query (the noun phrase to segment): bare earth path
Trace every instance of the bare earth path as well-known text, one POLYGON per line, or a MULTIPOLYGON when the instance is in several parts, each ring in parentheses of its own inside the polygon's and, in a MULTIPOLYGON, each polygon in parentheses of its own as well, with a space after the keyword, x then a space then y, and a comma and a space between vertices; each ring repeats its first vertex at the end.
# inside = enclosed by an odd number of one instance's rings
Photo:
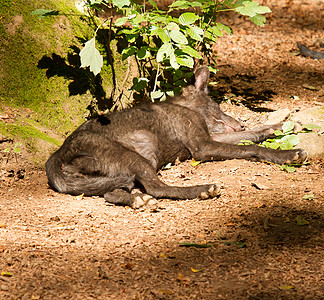
MULTIPOLYGON (((237 160, 202 164, 194 167, 187 161, 160 172, 162 180, 171 185, 189 185, 207 183, 217 183, 223 186, 222 195, 217 199, 184 201, 161 200, 158 211, 135 211, 129 208, 108 206, 102 198, 73 197, 56 193, 48 188, 44 171, 29 167, 23 154, 16 164, 14 159, 0 169, 0 273, 0 299, 323 299, 323 240, 324 158, 320 157, 311 159, 311 164, 300 168, 295 173, 287 174, 274 165, 237 160)), ((282 108, 296 109, 318 105, 324 102, 323 77, 323 62, 298 56, 296 42, 300 41, 310 46, 323 36, 322 18, 324 6, 318 1, 286 2, 277 0, 273 6, 268 2, 273 14, 268 25, 260 29, 237 17, 221 20, 233 26, 235 34, 219 40, 215 48, 220 71, 214 78, 213 90, 227 96, 231 103, 221 104, 227 112, 244 120, 249 127, 266 120, 267 111, 282 108)))

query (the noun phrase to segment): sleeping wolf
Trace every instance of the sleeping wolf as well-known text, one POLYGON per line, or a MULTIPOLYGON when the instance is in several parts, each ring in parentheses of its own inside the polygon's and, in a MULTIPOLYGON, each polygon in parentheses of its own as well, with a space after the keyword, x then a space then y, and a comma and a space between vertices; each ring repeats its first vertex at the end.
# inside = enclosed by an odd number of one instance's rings
POLYGON ((195 84, 184 88, 181 95, 169 99, 164 102, 145 104, 124 110, 106 114, 86 122, 74 131, 57 151, 51 155, 46 164, 46 170, 50 186, 59 192, 75 195, 84 194, 88 196, 98 195, 103 196, 107 202, 136 208, 157 202, 154 198, 187 199, 216 197, 219 193, 219 186, 212 184, 184 187, 169 186, 163 183, 157 176, 156 171, 164 165, 177 159, 184 160, 192 157, 198 161, 208 161, 232 159, 246 159, 254 161, 266 161, 280 164, 289 163, 301 163, 306 159, 307 153, 300 149, 282 151, 251 145, 237 145, 240 140, 262 141, 273 135, 274 130, 279 129, 280 124, 258 128, 250 131, 245 131, 243 127, 239 122, 222 112, 219 106, 208 95, 207 85, 210 73, 208 67, 204 66, 198 68, 195 72, 195 84), (136 183, 140 183, 146 194, 134 194, 130 193, 136 183))

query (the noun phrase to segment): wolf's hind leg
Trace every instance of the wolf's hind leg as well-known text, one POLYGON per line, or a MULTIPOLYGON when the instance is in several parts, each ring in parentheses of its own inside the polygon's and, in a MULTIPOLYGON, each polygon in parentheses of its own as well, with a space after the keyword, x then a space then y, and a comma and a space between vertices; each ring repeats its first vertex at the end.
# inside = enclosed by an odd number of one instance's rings
POLYGON ((117 205, 128 206, 137 209, 142 207, 146 207, 150 209, 154 209, 158 208, 158 201, 150 195, 137 193, 139 194, 132 194, 124 190, 120 189, 117 189, 112 192, 109 192, 105 193, 104 197, 107 202, 117 205))

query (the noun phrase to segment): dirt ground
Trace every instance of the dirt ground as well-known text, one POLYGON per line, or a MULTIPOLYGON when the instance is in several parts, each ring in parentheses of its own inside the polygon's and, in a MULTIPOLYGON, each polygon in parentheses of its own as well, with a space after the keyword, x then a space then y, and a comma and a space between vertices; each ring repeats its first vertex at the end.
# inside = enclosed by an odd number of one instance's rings
MULTIPOLYGON (((17 164, 14 157, 7 163, 2 161, 0 176, 0 299, 295 299, 323 299, 324 290, 323 281, 323 239, 324 157, 311 158, 309 165, 298 168, 295 173, 285 173, 276 165, 238 160, 206 163, 193 167, 190 161, 180 163, 160 172, 161 179, 171 185, 190 185, 208 183, 217 183, 223 186, 222 193, 218 199, 179 201, 162 199, 158 211, 147 211, 107 205, 102 197, 75 197, 56 193, 48 188, 44 170, 35 168, 27 163, 28 157, 23 150, 17 164)), ((234 35, 220 39, 214 49, 219 56, 217 60, 219 72, 213 78, 213 91, 229 100, 221 105, 224 110, 252 127, 265 120, 269 111, 284 107, 293 110, 323 104, 323 61, 313 60, 297 55, 297 40, 318 49, 316 42, 323 37, 323 2, 310 1, 264 1, 274 12, 265 28, 258 28, 239 17, 231 15, 221 20, 233 27, 234 35)))

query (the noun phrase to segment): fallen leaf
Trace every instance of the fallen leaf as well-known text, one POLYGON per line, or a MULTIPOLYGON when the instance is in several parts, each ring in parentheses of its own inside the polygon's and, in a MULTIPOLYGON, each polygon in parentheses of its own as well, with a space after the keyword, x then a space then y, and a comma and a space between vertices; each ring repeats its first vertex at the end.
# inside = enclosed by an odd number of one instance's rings
POLYGON ((200 270, 195 269, 191 267, 191 271, 195 273, 200 272, 200 270))
POLYGON ((130 263, 126 263, 128 264, 123 265, 124 268, 128 270, 132 270, 134 268, 134 264, 130 263))
POLYGON ((295 95, 291 96, 290 95, 290 99, 295 100, 300 100, 300 97, 295 95))
POLYGON ((200 164, 202 162, 200 161, 196 161, 193 159, 192 158, 191 165, 194 167, 200 164))
POLYGON ((229 246, 231 245, 235 245, 239 248, 245 248, 246 246, 247 245, 243 242, 237 241, 233 241, 235 242, 224 242, 224 244, 229 246))
POLYGON ((297 170, 296 169, 294 166, 286 165, 282 165, 280 166, 281 170, 286 171, 288 173, 293 173, 297 170))
POLYGON ((259 208, 265 208, 266 206, 263 202, 262 204, 252 205, 252 207, 259 208))
POLYGON ((294 289, 293 288, 293 286, 285 285, 281 286, 281 289, 286 290, 294 289))
POLYGON ((187 283, 191 280, 187 277, 184 277, 183 273, 179 273, 177 277, 177 280, 185 283, 187 283))
POLYGON ((173 293, 174 292, 167 290, 161 289, 157 291, 162 294, 172 295, 173 293))
POLYGON ((207 244, 203 244, 189 243, 180 243, 180 246, 187 247, 203 248, 208 248, 212 246, 212 245, 207 244))
POLYGON ((314 91, 318 91, 319 89, 319 88, 312 86, 311 86, 307 84, 303 84, 302 87, 306 89, 314 91))
POLYGON ((314 198, 314 194, 306 194, 308 195, 304 195, 302 198, 302 199, 307 200, 313 200, 314 198))
POLYGON ((225 226, 235 226, 236 224, 232 222, 229 222, 225 223, 225 226))
POLYGON ((0 228, 6 228, 8 226, 4 223, 0 222, 0 228))
POLYGON ((297 216, 295 220, 296 220, 297 225, 301 226, 306 225, 308 225, 310 222, 306 220, 306 219, 301 216, 297 216))
POLYGON ((83 199, 84 193, 83 194, 76 196, 75 199, 78 200, 78 201, 83 199))
POLYGON ((166 170, 171 169, 172 165, 173 164, 169 163, 162 168, 166 170))
POLYGON ((7 277, 11 277, 14 275, 12 273, 4 271, 2 271, 1 274, 2 276, 7 277))

